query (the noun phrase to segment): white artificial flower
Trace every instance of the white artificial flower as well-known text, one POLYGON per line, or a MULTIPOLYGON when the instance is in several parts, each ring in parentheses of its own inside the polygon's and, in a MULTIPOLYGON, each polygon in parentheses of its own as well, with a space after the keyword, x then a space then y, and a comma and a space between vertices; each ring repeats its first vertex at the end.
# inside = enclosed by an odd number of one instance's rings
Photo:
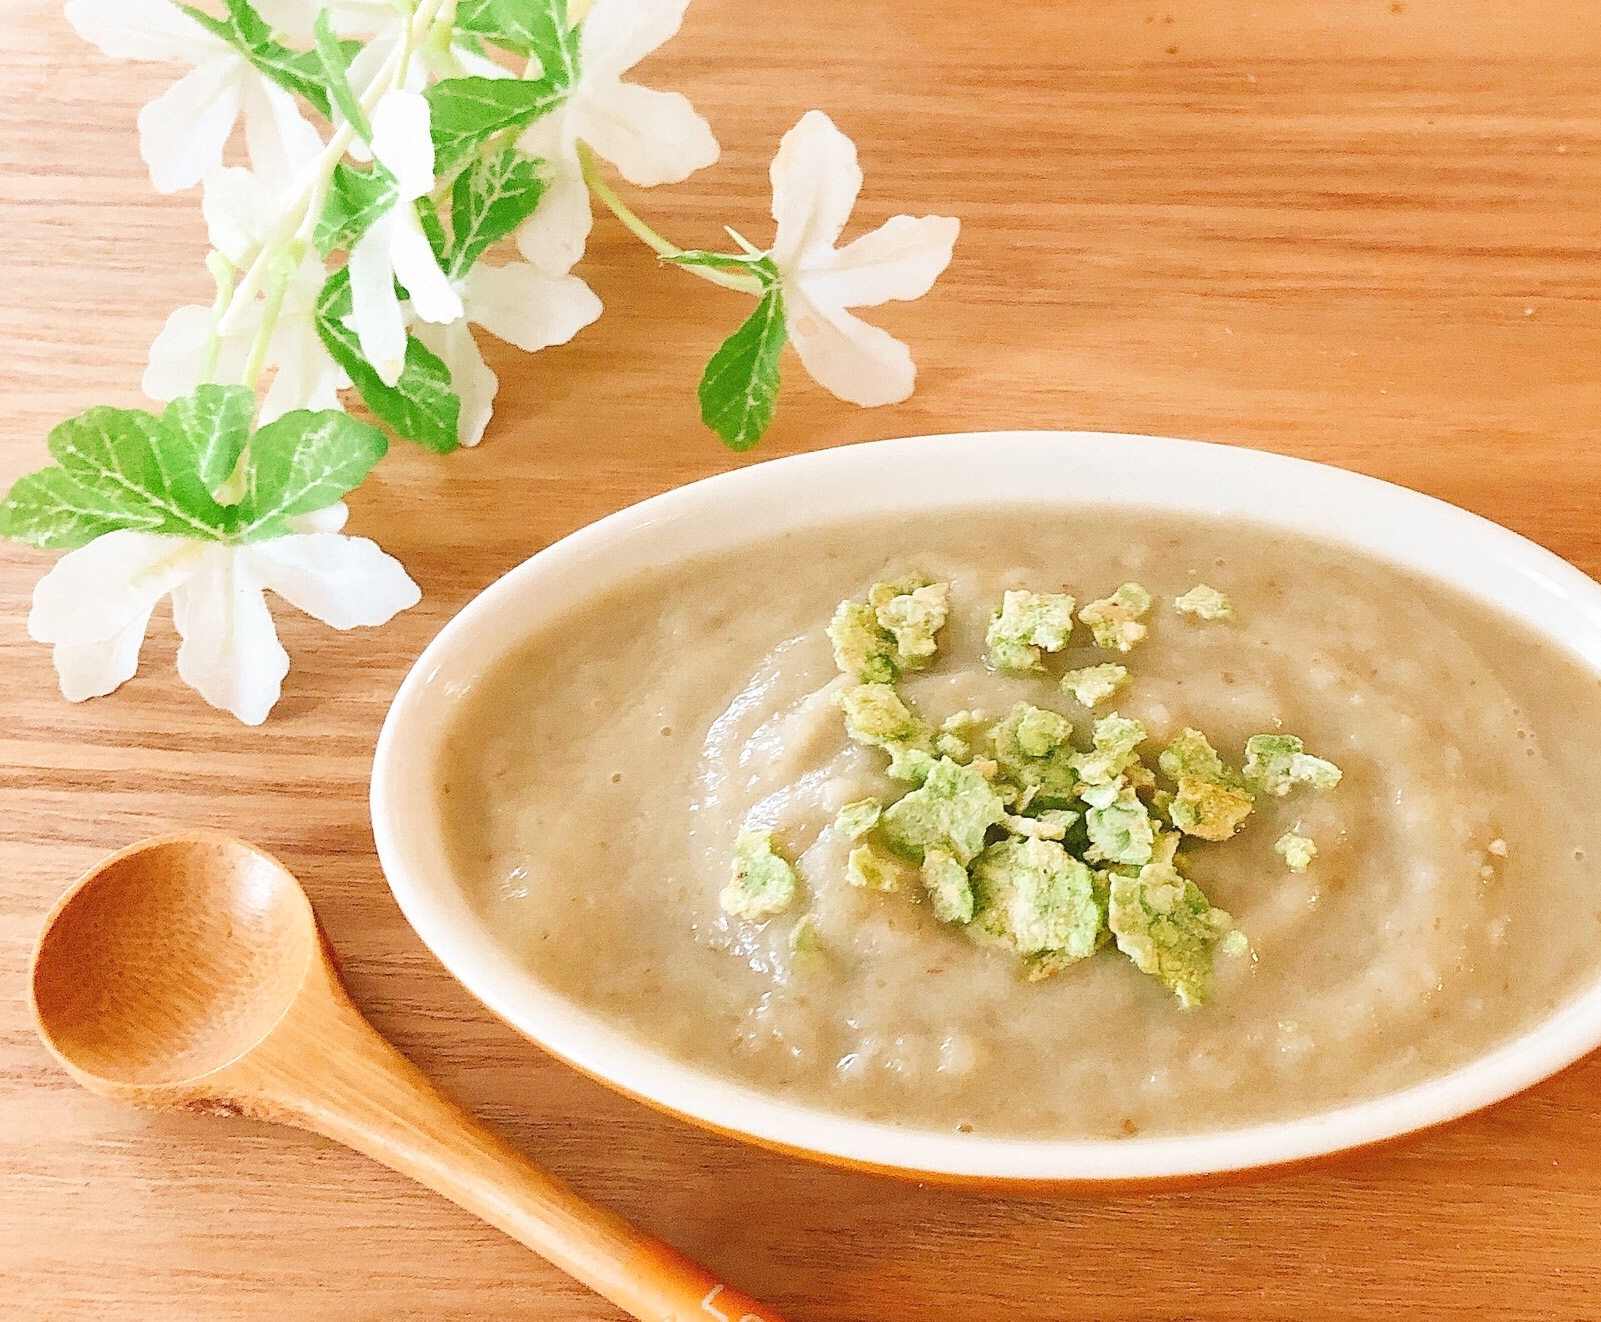
MULTIPOLYGON (((315 254, 308 253, 290 278, 264 361, 276 371, 260 407, 259 425, 266 425, 292 409, 339 409, 338 392, 352 382, 327 351, 316 329, 316 306, 327 272, 315 254)), ((203 209, 211 245, 239 268, 247 266, 260 248, 276 216, 281 191, 247 169, 234 167, 214 169, 205 177, 203 209)), ((173 311, 151 347, 142 387, 149 398, 166 401, 191 393, 200 383, 213 322, 212 308, 188 304, 173 311)), ((239 380, 265 311, 259 298, 221 339, 211 380, 239 380)))
POLYGON ((316 130, 301 114, 293 96, 264 75, 229 44, 207 31, 168 0, 67 0, 65 15, 79 35, 110 57, 147 61, 181 60, 195 67, 138 114, 141 151, 156 190, 165 193, 188 189, 221 163, 225 146, 241 113, 245 120, 246 142, 253 164, 280 174, 289 159, 315 154, 322 145, 316 130))
POLYGON ((582 256, 592 221, 588 190, 583 180, 577 149, 581 140, 632 184, 643 187, 678 182, 718 160, 719 146, 709 126, 682 94, 655 90, 623 80, 620 76, 677 33, 689 0, 596 0, 579 29, 579 74, 562 106, 531 124, 518 141, 521 150, 546 161, 552 177, 537 209, 517 234, 520 250, 530 262, 551 274, 565 274, 582 256))
POLYGON ((957 218, 899 215, 839 250, 834 246, 853 209, 863 178, 854 144, 821 111, 812 110, 785 135, 770 170, 777 235, 770 256, 780 272, 788 333, 811 377, 837 396, 866 407, 898 402, 912 394, 916 370, 906 345, 850 314, 844 309, 922 297, 949 262, 960 225, 957 218))
POLYGON ((332 29, 341 36, 373 34, 400 28, 401 14, 393 0, 295 0, 255 0, 255 8, 276 31, 285 33, 304 43, 312 39, 315 20, 322 9, 328 9, 332 29))
POLYGON ((463 317, 462 300, 445 276, 419 223, 414 202, 434 188, 434 149, 429 130, 430 109, 425 97, 416 92, 396 88, 383 95, 371 115, 373 156, 397 179, 399 200, 358 238, 348 257, 353 309, 350 322, 356 331, 364 355, 385 385, 394 386, 403 371, 407 339, 405 318, 394 285, 397 278, 409 293, 412 311, 423 321, 448 324, 463 317))
POLYGON ((141 644, 155 604, 171 593, 174 623, 182 639, 176 661, 180 677, 211 703, 250 725, 261 724, 278 698, 289 663, 263 596, 266 588, 335 629, 378 625, 420 600, 420 592, 400 564, 368 540, 340 535, 345 506, 338 504, 298 522, 312 529, 254 543, 234 544, 122 530, 109 533, 63 556, 35 588, 27 629, 34 640, 51 644, 63 696, 74 702, 110 693, 135 673, 141 644))
POLYGON ((463 446, 478 444, 492 415, 499 379, 486 364, 468 323, 477 325, 528 353, 566 342, 601 315, 602 303, 584 281, 572 275, 551 276, 521 261, 498 266, 480 260, 457 285, 464 308, 464 317, 446 326, 418 324, 414 329, 420 340, 444 361, 461 404, 457 438, 463 446))
MULTIPOLYGON (((273 28, 304 44, 312 41, 315 21, 321 9, 328 10, 333 31, 341 36, 358 36, 366 39, 347 76, 359 93, 387 60, 409 23, 393 0, 335 0, 331 4, 316 0, 256 0, 255 8, 273 28)), ((424 41, 414 50, 402 85, 418 91, 427 72, 442 78, 464 74, 500 78, 516 76, 492 60, 452 40, 448 56, 442 58, 432 41, 424 41)))

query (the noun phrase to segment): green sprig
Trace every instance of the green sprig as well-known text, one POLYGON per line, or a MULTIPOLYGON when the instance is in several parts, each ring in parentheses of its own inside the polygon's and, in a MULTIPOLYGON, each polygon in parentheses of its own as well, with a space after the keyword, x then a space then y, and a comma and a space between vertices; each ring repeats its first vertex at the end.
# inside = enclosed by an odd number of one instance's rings
POLYGON ((363 355, 356 332, 347 324, 353 305, 348 268, 341 268, 328 277, 320 294, 315 319, 316 329, 329 353, 348 374, 372 414, 403 437, 443 454, 457 448, 460 398, 452 388, 450 372, 444 363, 413 335, 408 338, 403 370, 394 386, 386 385, 363 355))
MULTIPOLYGON (((206 30, 239 51, 257 70, 290 93, 302 96, 325 118, 331 118, 330 90, 325 75, 325 65, 317 52, 294 52, 275 40, 270 26, 247 0, 224 0, 227 15, 219 18, 187 4, 177 4, 178 8, 206 30)), ((361 45, 355 41, 335 42, 344 59, 344 68, 361 45)))
POLYGON ((292 411, 252 434, 255 393, 244 386, 201 385, 190 395, 173 401, 159 417, 140 410, 95 407, 56 426, 47 443, 56 464, 20 478, 0 504, 0 535, 45 549, 74 549, 113 531, 128 530, 231 542, 256 541, 285 534, 288 518, 327 507, 359 484, 388 449, 383 432, 337 411, 292 411), (214 496, 237 472, 243 496, 235 503, 222 503, 214 496))

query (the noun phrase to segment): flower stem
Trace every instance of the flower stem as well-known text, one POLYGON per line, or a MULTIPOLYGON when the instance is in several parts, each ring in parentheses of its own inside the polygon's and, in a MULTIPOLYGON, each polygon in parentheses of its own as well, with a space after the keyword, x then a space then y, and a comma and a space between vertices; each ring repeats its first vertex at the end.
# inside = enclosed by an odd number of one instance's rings
POLYGON ((267 280, 262 320, 251 347, 243 370, 241 383, 254 391, 265 365, 266 357, 281 311, 288 284, 303 253, 296 250, 298 245, 292 245, 281 257, 267 280))
MULTIPOLYGON (((315 225, 331 175, 356 136, 354 128, 347 123, 334 134, 321 153, 303 170, 287 194, 290 199, 269 236, 236 287, 218 323, 218 334, 225 335, 232 331, 266 281, 273 264, 291 241, 308 238, 315 225)), ((411 17, 403 36, 359 98, 363 111, 370 114, 383 95, 401 83, 415 43, 427 32, 447 0, 421 0, 411 17)))
MULTIPOLYGON (((578 141, 577 152, 584 181, 589 189, 633 235, 663 258, 677 257, 685 251, 662 236, 626 205, 600 173, 594 154, 586 142, 578 141)), ((763 293, 763 286, 756 277, 705 267, 683 267, 688 271, 714 284, 758 296, 763 293)))
POLYGON ((215 281, 216 293, 212 309, 210 332, 205 346, 199 381, 210 382, 215 374, 220 354, 222 338, 219 328, 220 321, 233 295, 234 281, 237 269, 223 253, 214 250, 207 255, 206 263, 215 281))

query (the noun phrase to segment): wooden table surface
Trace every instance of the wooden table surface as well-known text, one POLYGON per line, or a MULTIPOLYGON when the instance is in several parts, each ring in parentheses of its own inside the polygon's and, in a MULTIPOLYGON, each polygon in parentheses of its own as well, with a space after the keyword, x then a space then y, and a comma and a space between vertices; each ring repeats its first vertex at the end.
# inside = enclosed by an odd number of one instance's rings
MULTIPOLYGON (((369 1016, 444 1086, 541 1162, 805 1322, 961 1320, 1469 1317, 1574 1319, 1601 1316, 1601 1057, 1467 1122, 1318 1168, 1190 1192, 990 1197, 843 1173, 748 1149, 651 1113, 554 1063, 468 999, 397 913, 374 859, 364 796, 376 729, 409 661, 474 591, 542 546, 621 505, 739 463, 697 424, 697 371, 744 305, 662 268, 605 217, 583 266, 609 313, 571 345, 528 358, 500 351, 501 414, 481 449, 441 458, 401 445, 353 500, 352 530, 373 535, 410 568, 426 598, 383 630, 340 635, 283 607, 277 618, 295 664, 270 722, 250 731, 179 685, 165 613, 152 630, 139 677, 114 696, 74 707, 58 698, 48 652, 24 636, 29 593, 49 558, 16 546, 0 552, 0 1312, 26 1319, 607 1319, 612 1310, 454 1207, 328 1142, 243 1122, 136 1114, 77 1090, 54 1066, 28 1027, 23 1000, 27 952, 53 897, 101 853, 146 834, 204 823, 275 850, 306 882, 369 1016)), ((1424 490, 1505 523, 1593 573, 1601 569, 1601 267, 1594 254, 1601 223, 1601 7, 1592 0, 1049 0, 1001 8, 952 0, 697 0, 682 36, 643 72, 692 96, 724 143, 721 165, 642 204, 681 243, 717 242, 721 222, 767 236, 765 167, 778 138, 807 107, 824 107, 859 144, 867 178, 859 225, 901 210, 960 215, 957 258, 930 298, 876 317, 914 345, 921 384, 907 405, 865 412, 823 394, 788 357, 783 406, 762 458, 890 435, 1011 426, 1088 428, 1199 437, 1323 459, 1424 490)), ((172 305, 209 298, 197 196, 156 197, 137 157, 134 114, 174 73, 109 62, 74 37, 53 2, 8 0, 0 67, 0 486, 43 462, 47 427, 93 403, 135 404, 146 347, 172 305)))

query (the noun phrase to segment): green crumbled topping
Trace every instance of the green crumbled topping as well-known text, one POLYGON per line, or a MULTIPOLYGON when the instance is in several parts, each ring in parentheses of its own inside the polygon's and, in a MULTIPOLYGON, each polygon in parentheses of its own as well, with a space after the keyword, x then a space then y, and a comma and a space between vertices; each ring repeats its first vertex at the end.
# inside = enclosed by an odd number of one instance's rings
POLYGON ((1237 783, 1237 778, 1230 772, 1203 733, 1192 728, 1184 728, 1159 757, 1159 766, 1163 774, 1175 781, 1191 778, 1225 785, 1237 783))
POLYGON ((1039 817, 1026 816, 1008 813, 1003 819, 1001 824, 1010 834, 1059 841, 1064 840, 1068 826, 1079 817, 1076 813, 1066 813, 1067 821, 1050 818, 1043 814, 1039 817))
POLYGON ((974 912, 974 900, 967 869, 957 858, 946 849, 935 846, 925 850, 921 871, 923 883, 928 893, 935 916, 942 922, 964 924, 972 920, 974 912))
POLYGON ((1205 584, 1198 584, 1174 600, 1177 611, 1205 620, 1232 619, 1234 614, 1232 602, 1225 594, 1205 584))
POLYGON ((941 758, 933 767, 925 783, 890 806, 880 820, 885 839, 899 851, 920 861, 929 847, 944 848, 965 866, 983 849, 986 831, 1005 817, 1005 804, 989 783, 977 770, 959 765, 948 758, 941 758))
MULTIPOLYGON (((950 585, 919 579, 874 584, 865 601, 842 602, 828 630, 840 669, 859 680, 835 694, 851 740, 884 750, 897 794, 845 804, 835 817, 834 832, 854 844, 845 869, 849 885, 885 892, 908 892, 920 884, 936 919, 1016 954, 1028 981, 1049 978, 1113 940, 1145 972, 1161 980, 1187 1008, 1205 999, 1216 954, 1244 955, 1249 941, 1183 872, 1185 838, 1224 841, 1241 828, 1260 793, 1283 795, 1297 784, 1332 787, 1342 774, 1332 763, 1310 756, 1293 735, 1256 735, 1247 741, 1243 771, 1231 768, 1199 729, 1185 728, 1157 757, 1140 755, 1148 736, 1141 722, 1112 712, 1094 720, 1087 749, 1076 746, 1072 718, 1022 701, 988 730, 979 711, 959 711, 935 727, 915 712, 895 687, 901 676, 928 664, 950 611, 950 585)), ((1008 591, 987 632, 985 662, 996 670, 1043 673, 1043 654, 1067 647, 1074 623, 1072 596, 1008 591)), ((738 916, 764 918, 790 905, 798 886, 793 869, 773 852, 768 832, 742 832, 724 908, 738 916)), ((1110 596, 1077 612, 1101 648, 1127 652, 1146 635, 1151 595, 1137 583, 1126 583, 1110 596)), ((1092 712, 1130 681, 1126 667, 1110 662, 1067 671, 1060 688, 1092 712)), ((1174 601, 1178 611, 1206 620, 1230 619, 1233 607, 1223 594, 1201 583, 1174 601)), ((1304 871, 1317 853, 1313 841, 1290 831, 1274 845, 1292 871, 1304 871)), ((808 912, 791 929, 790 944, 797 957, 820 949, 816 918, 808 912)))
POLYGON ((1249 793, 1204 780, 1186 777, 1179 780, 1177 790, 1167 808, 1167 814, 1173 825, 1186 834, 1213 841, 1227 840, 1236 832, 1253 809, 1253 800, 1249 793))
POLYGON ((942 722, 934 740, 934 749, 938 753, 959 762, 967 762, 973 755, 975 742, 982 729, 983 719, 982 712, 963 710, 955 713, 942 722))
POLYGON ((791 865, 773 851, 771 832, 745 829, 740 832, 735 845, 731 879, 720 895, 720 905, 725 912, 736 917, 761 920, 782 912, 794 901, 798 881, 791 865))
POLYGON ((1027 591, 1007 591, 1002 606, 993 616, 986 634, 986 664, 997 670, 1027 672, 1044 670, 1040 652, 1056 652, 1065 647, 1073 627, 1074 596, 1063 593, 1034 593, 1027 591))
POLYGON ((840 603, 826 632, 833 645, 835 662, 841 672, 868 683, 890 684, 898 675, 896 639, 893 634, 879 624, 876 612, 868 603, 848 600, 840 603))
POLYGON ((1084 855, 1087 861, 1136 866, 1152 861, 1155 834, 1145 805, 1138 797, 1133 787, 1122 781, 1084 789, 1082 796, 1089 808, 1084 817, 1090 846, 1084 855))
POLYGON ((974 862, 970 874, 975 910, 972 926, 979 935, 1008 945, 1024 956, 1051 953, 1070 961, 1093 954, 1103 922, 1103 912, 1096 900, 1092 870, 1055 842, 1029 838, 1012 838, 988 847, 974 862))
POLYGON ((1282 855, 1290 871, 1298 873, 1306 870, 1316 856, 1317 852, 1316 844, 1311 838, 1287 831, 1275 844, 1274 849, 1282 855))
POLYGON ((915 747, 893 746, 891 750, 891 761, 886 771, 890 778, 917 786, 923 785, 932 771, 937 759, 929 753, 915 747))
POLYGON ((1061 683, 1062 690, 1070 695, 1083 707, 1092 708, 1110 697, 1128 682, 1129 672, 1124 666, 1114 663, 1104 663, 1093 666, 1067 671, 1063 676, 1061 683))
POLYGON ((1123 583, 1110 597, 1091 602, 1078 612, 1078 620, 1090 626, 1096 646, 1125 653, 1146 636, 1148 629, 1138 620, 1149 610, 1152 603, 1151 595, 1139 583, 1123 583))
POLYGON ((877 584, 869 593, 869 604, 874 606, 877 624, 891 634, 895 643, 896 659, 901 670, 921 669, 937 651, 936 635, 946 622, 950 604, 950 584, 941 582, 920 584, 909 591, 893 592, 893 585, 877 584))
POLYGON ((1137 720, 1122 717, 1115 712, 1094 722, 1092 749, 1072 756, 1071 762, 1082 785, 1093 786, 1110 784, 1139 764, 1138 745, 1146 739, 1145 727, 1137 720))
POLYGON ((1072 723, 1059 713, 1046 709, 1030 707, 1019 718, 1015 731, 1018 748, 1026 755, 1033 758, 1046 757, 1055 749, 1066 745, 1072 734, 1072 723))
MULTIPOLYGON (((1169 866, 1146 865, 1135 878, 1115 874, 1111 876, 1108 922, 1119 947, 1141 971, 1156 977, 1176 994, 1186 1009, 1204 1001, 1209 986, 1215 951, 1233 931, 1233 920, 1227 913, 1212 906, 1200 888, 1169 866)), ((1230 946, 1237 950, 1239 942, 1230 940, 1230 946)))
POLYGON ((819 923, 814 912, 808 912, 799 919, 791 930, 789 940, 789 949, 793 955, 806 955, 822 953, 823 948, 819 933, 819 923))
POLYGON ((835 817, 834 829, 849 839, 858 841, 877 825, 882 812, 882 804, 876 799, 864 799, 844 805, 835 817))
POLYGON ((1031 814, 1031 819, 1046 825, 1061 828, 1064 836, 1081 820, 1082 814, 1076 811, 1061 809, 1044 809, 1031 814))
POLYGON ((1005 720, 991 730, 991 738, 999 773, 1024 792, 1031 791, 1043 806, 1064 806, 1073 800, 1079 776, 1073 764, 1074 750, 1066 738, 1071 726, 1059 714, 1019 702, 1005 720), (1038 749, 1051 730, 1063 730, 1061 740, 1042 753, 1030 752, 1030 748, 1038 749), (1028 733, 1022 734, 1026 724, 1028 733))
POLYGON ((907 862, 870 843, 855 847, 848 857, 846 879, 851 885, 872 890, 892 892, 906 889, 911 870, 907 862))
POLYGON ((926 743, 929 737, 928 726, 908 708, 894 687, 886 683, 864 683, 838 691, 833 699, 845 714, 847 734, 857 742, 878 746, 892 751, 898 745, 914 746, 926 743))
POLYGON ((833 645, 835 661, 840 671, 867 683, 890 684, 904 671, 924 667, 937 649, 936 635, 943 626, 949 611, 949 585, 918 578, 901 582, 873 584, 866 601, 848 600, 840 603, 826 632, 833 645))
POLYGON ((1243 766, 1244 778, 1259 792, 1284 797, 1295 784, 1306 784, 1316 789, 1331 789, 1339 783, 1343 773, 1334 763, 1304 753, 1302 740, 1292 735, 1252 735, 1246 742, 1246 759, 1243 766))
POLYGON ((1178 784, 1170 800, 1164 797, 1160 807, 1174 827, 1187 834, 1216 842, 1233 836, 1253 809, 1253 795, 1244 785, 1239 774, 1227 767, 1205 736, 1193 728, 1185 728, 1161 755, 1158 762, 1163 773, 1178 784))

